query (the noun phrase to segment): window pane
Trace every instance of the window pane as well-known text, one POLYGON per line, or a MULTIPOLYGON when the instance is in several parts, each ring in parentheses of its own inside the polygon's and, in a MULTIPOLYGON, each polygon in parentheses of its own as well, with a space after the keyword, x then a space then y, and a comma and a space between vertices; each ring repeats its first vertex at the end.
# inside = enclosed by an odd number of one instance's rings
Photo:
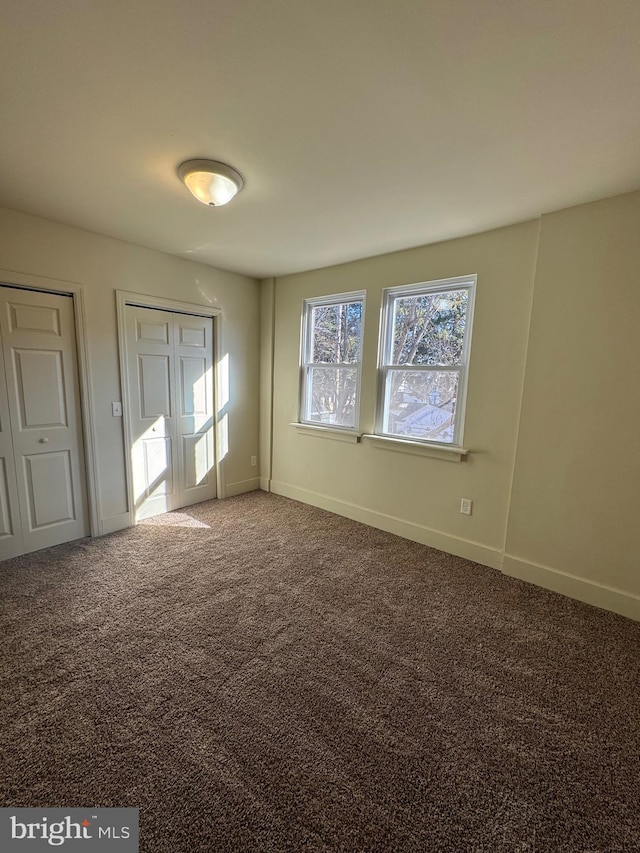
POLYGON ((360 343, 363 303, 360 301, 326 306, 317 306, 312 309, 311 332, 311 362, 332 364, 339 363, 358 363, 360 356, 360 343))
POLYGON ((356 414, 357 368, 344 367, 340 368, 312 366, 308 368, 308 390, 306 420, 331 425, 347 427, 354 427, 356 414))
POLYGON ((385 432, 394 435, 447 443, 452 443, 454 438, 454 426, 459 378, 458 371, 428 371, 390 370, 387 374, 385 394, 385 432))
POLYGON ((469 292, 465 290, 436 293, 394 298, 392 352, 389 364, 411 364, 452 366, 461 364, 469 292))

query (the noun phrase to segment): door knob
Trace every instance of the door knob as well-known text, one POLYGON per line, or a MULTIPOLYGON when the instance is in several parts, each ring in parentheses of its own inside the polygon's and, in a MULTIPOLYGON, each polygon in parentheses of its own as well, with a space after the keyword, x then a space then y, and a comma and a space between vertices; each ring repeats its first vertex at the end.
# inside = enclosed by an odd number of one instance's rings
POLYGON ((43 437, 39 439, 39 443, 44 443, 42 444, 48 443, 49 439, 47 437, 43 437))

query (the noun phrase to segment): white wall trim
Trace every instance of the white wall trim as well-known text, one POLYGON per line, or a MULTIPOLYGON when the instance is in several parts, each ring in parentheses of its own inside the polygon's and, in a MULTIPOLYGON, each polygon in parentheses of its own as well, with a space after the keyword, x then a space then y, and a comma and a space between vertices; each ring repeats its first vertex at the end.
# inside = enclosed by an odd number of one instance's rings
POLYGON ((119 305, 121 303, 133 305, 141 307, 148 307, 162 309, 174 312, 207 317, 219 316, 223 311, 219 308, 176 300, 172 300, 151 295, 119 290, 116 291, 119 305))
POLYGON ((631 593, 536 563, 505 554, 502 570, 505 575, 517 578, 605 610, 609 610, 632 619, 640 621, 640 597, 631 593))
POLYGON ((128 511, 109 518, 102 520, 102 535, 106 535, 130 527, 130 515, 128 511))
POLYGON ((370 443, 377 449, 406 453, 414 455, 431 457, 447 461, 461 462, 466 460, 471 450, 462 447, 430 444, 394 437, 387 435, 370 434, 364 433, 362 437, 366 443, 370 443))
POLYGON ((266 477, 259 477, 259 488, 264 491, 269 492, 271 491, 271 482, 270 478, 266 477))
POLYGON ((248 492, 260 489, 261 487, 260 482, 260 478, 256 477, 243 481, 228 484, 226 488, 226 497, 231 497, 248 492))
POLYGON ((93 407, 91 391, 93 387, 90 368, 87 341, 84 290, 79 286, 73 294, 74 309, 76 328, 78 363, 82 416, 84 426, 85 462, 87 493, 89 508, 91 535, 98 536, 103 532, 102 521, 98 512, 99 502, 97 455, 96 451, 95 426, 92 415, 93 407))
MULTIPOLYGON (((192 315, 209 317, 213 318, 213 348, 214 376, 217 376, 217 369, 222 357, 221 328, 222 309, 127 291, 116 290, 116 298, 121 397, 123 403, 124 450, 129 526, 135 525, 135 502, 133 494, 133 477, 129 445, 131 441, 131 426, 129 414, 129 390, 127 380, 126 311, 128 305, 165 310, 192 315)), ((219 456, 219 442, 214 440, 217 487, 217 496, 222 497, 226 496, 221 460, 219 456)), ((214 381, 214 434, 217 440, 219 428, 218 382, 214 381)))
POLYGON ((299 422, 294 422, 287 424, 291 427, 295 428, 300 434, 314 437, 318 437, 350 443, 360 443, 361 436, 362 434, 356 431, 343 429, 333 428, 329 426, 315 425, 299 422))
POLYGON ((502 555, 500 551, 475 542, 446 534, 421 525, 351 503, 339 500, 308 490, 284 483, 271 480, 271 492, 321 508, 402 537, 475 562, 500 570, 502 566, 502 555))
POLYGON ((99 476, 96 453, 95 425, 91 392, 92 384, 87 341, 84 290, 84 286, 76 282, 54 279, 6 270, 0 270, 0 279, 2 283, 29 289, 71 296, 73 300, 81 416, 84 451, 86 495, 89 515, 90 533, 94 537, 102 534, 102 522, 100 516, 100 499, 99 476))

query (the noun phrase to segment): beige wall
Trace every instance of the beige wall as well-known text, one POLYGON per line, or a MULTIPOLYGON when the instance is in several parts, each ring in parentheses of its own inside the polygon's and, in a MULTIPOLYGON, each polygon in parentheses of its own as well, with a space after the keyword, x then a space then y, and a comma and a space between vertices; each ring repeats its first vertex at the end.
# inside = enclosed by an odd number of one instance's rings
POLYGON ((538 230, 538 223, 532 222, 459 240, 278 279, 275 288, 275 326, 272 489, 497 567, 504 542, 522 386, 538 230), (290 423, 298 420, 299 358, 302 302, 304 298, 363 289, 367 292, 365 323, 361 415, 361 431, 374 432, 378 327, 383 287, 451 277, 475 272, 478 276, 464 443, 473 451, 467 461, 458 462, 380 449, 367 440, 357 445, 299 433, 290 423), (473 516, 461 516, 459 508, 462 496, 474 500, 473 516))
MULTIPOLYGON (((279 279, 269 282, 268 311, 275 305, 273 369, 272 490, 458 554, 578 598, 640 619, 640 527, 636 518, 640 480, 640 334, 640 192, 544 216, 540 220, 476 236, 279 279), (371 443, 351 444, 303 434, 288 424, 298 419, 300 322, 303 298, 362 289, 367 291, 361 419, 361 431, 373 431, 376 389, 376 360, 382 288, 473 273, 478 276, 464 444, 472 450, 467 462, 453 462, 378 449, 371 443), (473 498, 475 510, 470 518, 458 513, 461 497, 473 498)), ((265 314, 263 333, 273 321, 265 314)))
POLYGON ((98 516, 105 531, 126 524, 127 503, 124 460, 123 419, 111 417, 110 402, 122 400, 119 372, 115 290, 124 290, 201 305, 219 307, 222 311, 222 353, 229 353, 230 375, 229 431, 229 452, 222 463, 224 483, 231 493, 258 486, 257 469, 250 466, 250 456, 258 454, 259 290, 255 280, 77 229, 7 210, 0 210, 0 268, 4 282, 16 282, 21 274, 34 277, 45 287, 53 280, 80 284, 84 292, 98 476, 98 516))
POLYGON ((558 212, 542 219, 522 411, 506 547, 505 570, 559 590, 640 618, 640 389, 640 192, 558 212))

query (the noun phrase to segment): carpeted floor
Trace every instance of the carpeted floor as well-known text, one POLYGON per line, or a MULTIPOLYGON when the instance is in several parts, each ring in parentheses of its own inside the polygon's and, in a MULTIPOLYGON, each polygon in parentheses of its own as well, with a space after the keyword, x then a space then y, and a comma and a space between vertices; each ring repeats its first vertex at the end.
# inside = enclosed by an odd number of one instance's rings
POLYGON ((206 503, 98 540, 84 540, 6 562, 0 568, 3 649, 0 724, 2 806, 139 806, 143 853, 239 851, 387 851, 586 853, 640 850, 640 625, 505 577, 491 570, 272 494, 254 493, 223 501, 206 503))

